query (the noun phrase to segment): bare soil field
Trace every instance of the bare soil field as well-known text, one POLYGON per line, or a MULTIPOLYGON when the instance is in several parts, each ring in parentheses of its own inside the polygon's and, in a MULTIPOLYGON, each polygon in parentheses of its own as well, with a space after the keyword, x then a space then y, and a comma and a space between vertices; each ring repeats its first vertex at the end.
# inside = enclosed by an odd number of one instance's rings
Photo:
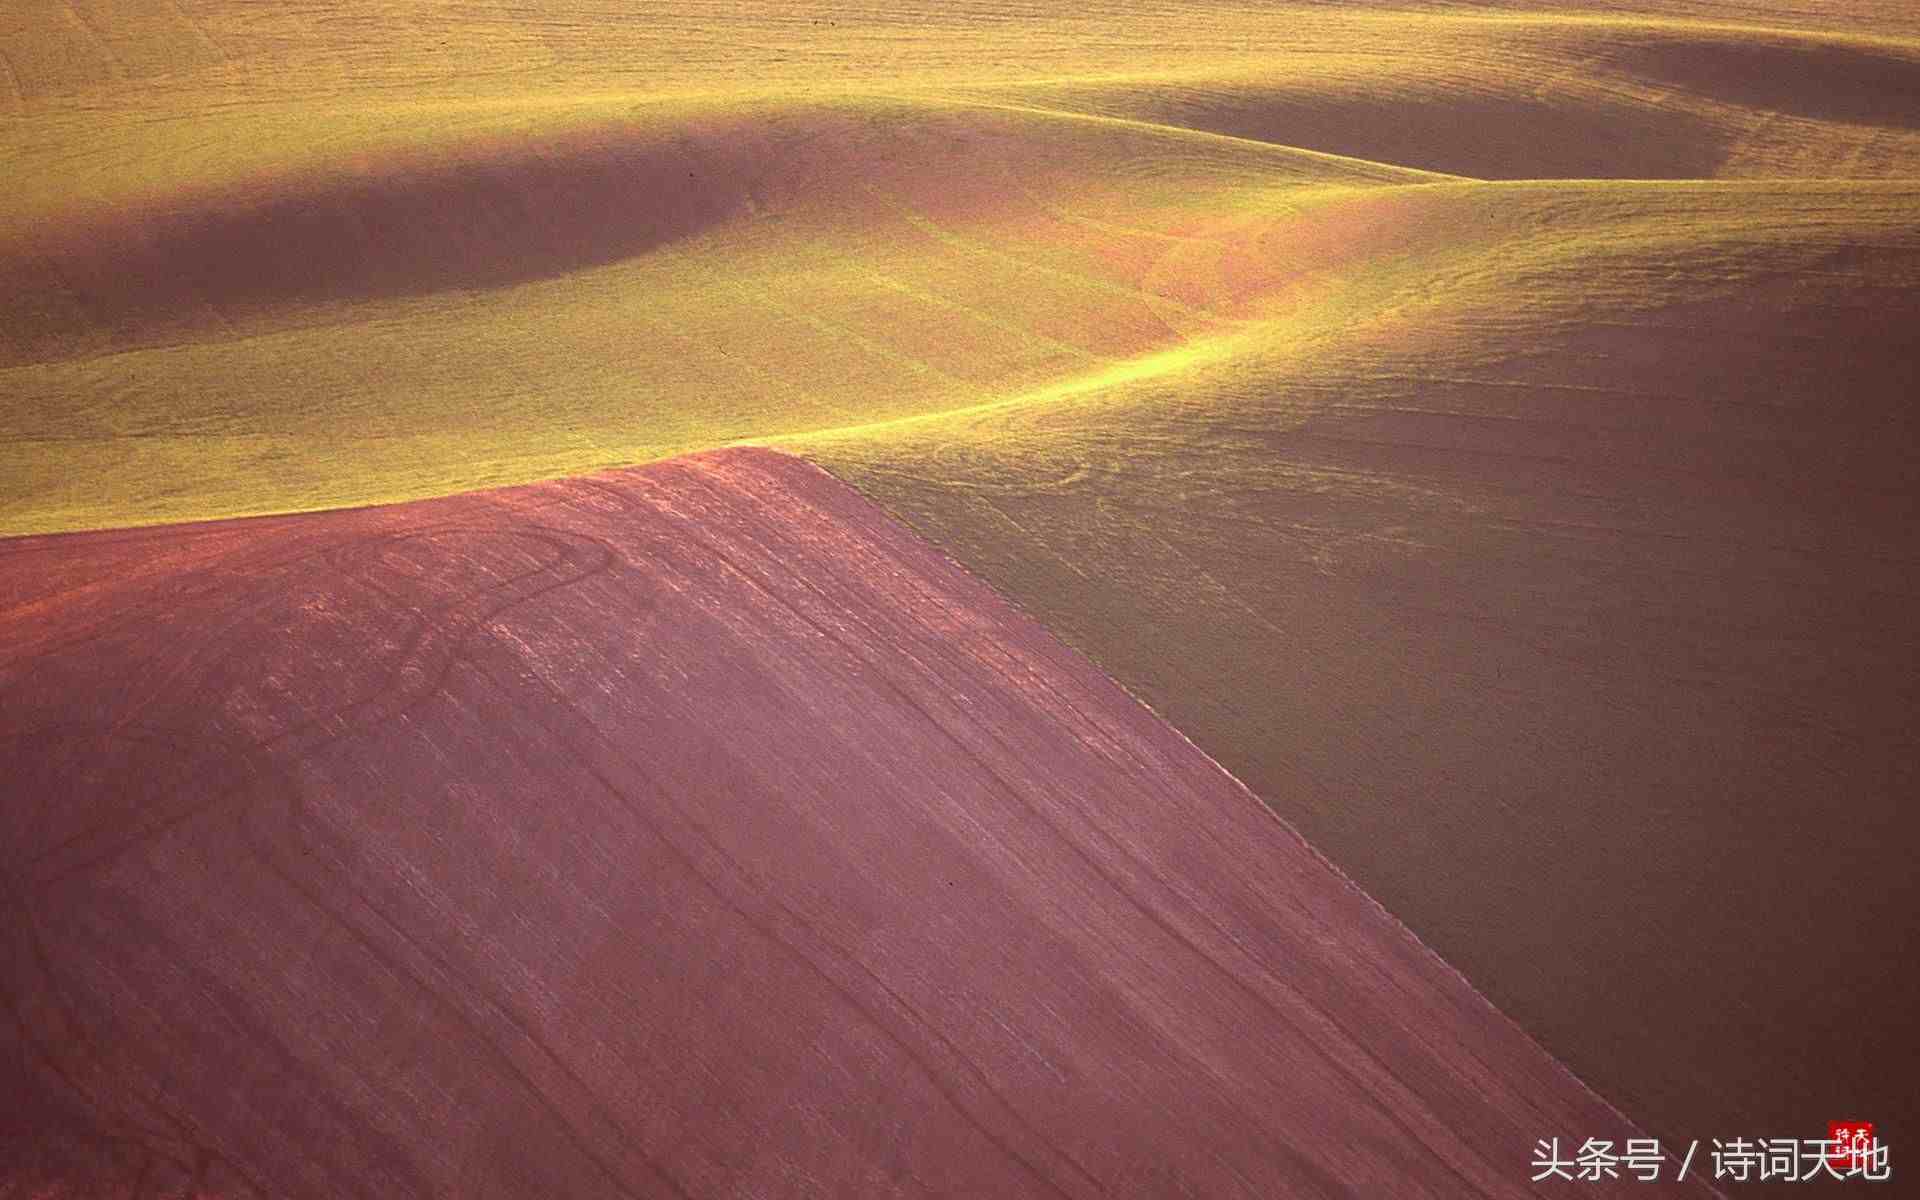
POLYGON ((203 527, 18 540, 0 545, 0 579, 88 577, 91 596, 50 610, 73 581, 8 595, 0 624, 8 891, 3 987, 8 1146, 38 1147, 31 1195, 295 1195, 1521 1195, 1537 1131, 1567 1127, 1623 1139, 1636 1133, 1221 770, 1079 656, 849 489, 798 459, 737 449, 626 472, 403 506, 203 527))

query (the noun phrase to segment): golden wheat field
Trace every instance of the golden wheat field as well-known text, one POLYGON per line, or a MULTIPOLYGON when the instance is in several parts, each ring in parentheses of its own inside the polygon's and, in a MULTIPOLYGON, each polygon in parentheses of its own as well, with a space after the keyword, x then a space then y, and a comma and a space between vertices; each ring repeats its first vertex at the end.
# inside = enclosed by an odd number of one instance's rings
POLYGON ((1920 9, 1907 0, 919 3, 552 0, 244 4, 238 0, 10 0, 0 30, 0 535, 35 535, 409 501, 748 444, 796 453, 852 484, 1098 665, 1242 782, 1581 1079, 1664 1140, 1801 1135, 1842 1117, 1912 1130, 1915 795, 1920 795, 1920 9))

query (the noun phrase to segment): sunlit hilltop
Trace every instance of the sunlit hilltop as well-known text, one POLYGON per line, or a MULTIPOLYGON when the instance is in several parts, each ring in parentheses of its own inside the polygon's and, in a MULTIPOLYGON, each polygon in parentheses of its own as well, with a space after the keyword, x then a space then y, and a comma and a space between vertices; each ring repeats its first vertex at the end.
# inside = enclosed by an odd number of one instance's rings
MULTIPOLYGON (((13 115, 3 137, 14 183, 0 213, 6 461, 0 527, 21 532, 392 500, 627 462, 696 448, 1084 392, 1176 349, 1261 370, 1415 308, 1446 321, 1491 304, 1526 322, 1567 319, 1598 290, 1640 306, 1707 297, 1746 274, 1814 266, 1830 248, 1906 238, 1912 192, 1784 182, 1914 176, 1920 51, 1892 5, 1826 30, 1821 10, 1670 6, 1660 13, 1173 5, 1050 12, 1044 7, 701 6, 668 20, 559 4, 528 13, 463 5, 325 7, 29 5, 8 16, 13 115), (1713 178, 1741 186, 1491 188, 1443 178, 1713 178)), ((1898 262, 1870 264, 1875 287, 1906 282, 1898 262)))

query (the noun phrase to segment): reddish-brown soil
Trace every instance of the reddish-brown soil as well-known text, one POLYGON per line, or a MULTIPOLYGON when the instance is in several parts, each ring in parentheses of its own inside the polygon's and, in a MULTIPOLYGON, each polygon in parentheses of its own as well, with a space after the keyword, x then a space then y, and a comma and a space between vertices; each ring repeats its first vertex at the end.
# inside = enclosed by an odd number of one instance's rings
POLYGON ((1182 737, 979 582, 817 468, 763 451, 728 451, 588 478, 388 508, 0 543, 0 838, 5 850, 0 1093, 10 1097, 0 1194, 514 1195, 1524 1196, 1536 1137, 1628 1137, 1631 1128, 1182 737))

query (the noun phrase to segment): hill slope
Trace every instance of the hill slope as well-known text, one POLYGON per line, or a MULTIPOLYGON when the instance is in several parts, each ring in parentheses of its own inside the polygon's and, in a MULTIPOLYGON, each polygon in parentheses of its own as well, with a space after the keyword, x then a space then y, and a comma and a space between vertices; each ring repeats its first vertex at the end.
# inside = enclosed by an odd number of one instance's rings
POLYGON ((1406 296, 1315 341, 1248 346, 1208 371, 819 440, 802 447, 956 554, 1107 668, 1232 770, 1604 1092, 1673 1137, 1704 1127, 1790 1128, 1823 1109, 1899 1112, 1913 1039, 1895 1033, 1872 1055, 1855 1049, 1859 1029, 1899 1029, 1912 972, 1880 948, 1915 934, 1915 680, 1920 677, 1920 440, 1912 398, 1919 393, 1920 255, 1906 190, 1520 185, 1434 194, 1424 225, 1509 226, 1511 240, 1474 251, 1454 294, 1406 296), (1566 259, 1542 249, 1595 213, 1618 235, 1571 232, 1566 259))
MULTIPOLYGON (((941 6, 938 12, 867 5, 692 6, 676 16, 618 19, 583 4, 522 12, 456 3, 317 9, 186 0, 155 16, 149 6, 80 0, 10 9, 5 44, 15 108, 0 133, 15 179, 0 218, 0 531, 29 532, 335 506, 540 478, 758 437, 967 407, 1075 382, 1267 312, 1316 273, 1360 281, 1406 254, 1369 203, 1317 226, 1300 215, 1365 188, 1474 177, 1920 178, 1920 28, 1895 16, 1819 26, 1824 6, 1692 5, 1566 13, 1414 6, 941 6)), ((1446 233, 1466 255, 1484 239, 1459 227, 1446 233)), ((1579 217, 1606 237, 1605 204, 1579 217)))
POLYGON ((816 1195, 1532 1195, 1518 1168, 1542 1127, 1624 1138, 1635 1133, 1194 747, 979 583, 818 469, 762 451, 729 451, 629 472, 385 509, 227 525, 16 541, 0 546, 0 680, 17 696, 0 736, 10 857, 3 986, 12 1139, 40 1149, 39 1181, 102 1196, 114 1178, 271 1194, 816 1195), (83 585, 44 582, 131 558, 146 569, 83 585))

